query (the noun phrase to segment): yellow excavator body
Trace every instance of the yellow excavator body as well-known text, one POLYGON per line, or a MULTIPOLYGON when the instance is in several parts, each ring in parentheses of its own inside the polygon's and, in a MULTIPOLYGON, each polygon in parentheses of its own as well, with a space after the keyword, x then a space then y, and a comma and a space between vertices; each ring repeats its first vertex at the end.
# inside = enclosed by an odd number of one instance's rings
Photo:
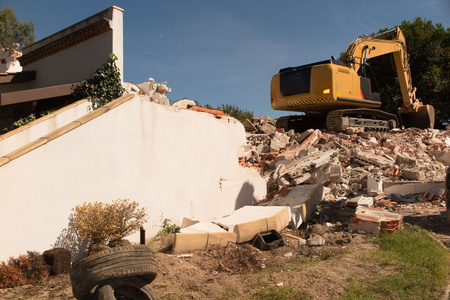
MULTIPOLYGON (((326 126, 332 130, 342 130, 349 126, 369 127, 373 129, 392 129, 400 124, 406 127, 433 128, 435 115, 433 106, 425 105, 416 98, 416 89, 412 85, 411 72, 407 54, 405 38, 399 27, 397 27, 374 36, 362 36, 353 41, 348 47, 341 60, 332 59, 296 67, 290 67, 282 69, 272 77, 270 93, 271 99, 271 105, 274 110, 279 110, 301 112, 307 115, 326 117, 326 126), (403 106, 398 109, 399 121, 396 115, 377 110, 381 105, 380 95, 372 91, 370 79, 365 76, 367 59, 391 53, 394 59, 402 96, 403 106), (379 39, 378 36, 393 32, 393 39, 379 39)), ((303 121, 307 118, 293 117, 280 117, 279 122, 283 128, 288 129, 288 125, 292 120, 303 121)))
POLYGON ((341 64, 335 60, 328 60, 309 65, 292 68, 283 69, 271 79, 271 105, 274 110, 280 110, 317 113, 346 108, 378 108, 382 105, 379 99, 379 95, 371 93, 369 85, 364 92, 362 86, 370 84, 370 82, 360 78, 356 71, 341 64))

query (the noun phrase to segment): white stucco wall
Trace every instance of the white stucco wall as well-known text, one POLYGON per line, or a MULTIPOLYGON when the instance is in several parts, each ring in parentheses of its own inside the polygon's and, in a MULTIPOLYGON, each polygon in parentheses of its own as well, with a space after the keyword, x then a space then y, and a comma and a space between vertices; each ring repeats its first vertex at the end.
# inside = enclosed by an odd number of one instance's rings
POLYGON ((78 118, 82 117, 90 112, 91 104, 88 100, 80 100, 70 105, 34 121, 6 134, 0 136, 0 157, 9 153, 45 135, 50 132, 55 130, 69 123, 78 118))
MULTIPOLYGON (((250 176, 238 163, 238 150, 246 141, 244 128, 240 122, 230 117, 216 119, 213 115, 163 106, 135 97, 91 121, 0 167, 0 224, 2 240, 0 247, 0 261, 24 253, 29 250, 42 252, 54 246, 67 247, 76 257, 78 243, 69 225, 69 218, 74 207, 85 202, 100 201, 105 202, 120 198, 138 201, 141 207, 146 207, 149 218, 145 227, 148 237, 160 230, 163 219, 168 218, 179 225, 184 217, 205 221, 228 214, 240 207, 262 199, 266 193, 265 181, 258 175, 250 176)), ((138 234, 129 237, 131 241, 138 242, 138 234)))

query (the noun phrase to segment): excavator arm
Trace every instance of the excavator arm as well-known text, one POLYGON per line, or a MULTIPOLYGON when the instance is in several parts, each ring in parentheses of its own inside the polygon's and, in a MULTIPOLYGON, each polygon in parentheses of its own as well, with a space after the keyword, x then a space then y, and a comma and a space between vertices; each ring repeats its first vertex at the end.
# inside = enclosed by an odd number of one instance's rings
POLYGON ((365 36, 359 37, 350 44, 344 54, 343 61, 348 67, 353 69, 357 72, 361 72, 367 64, 367 59, 392 53, 394 58, 397 73, 402 95, 403 103, 403 107, 400 107, 398 111, 404 125, 408 127, 413 126, 421 128, 434 127, 434 121, 435 117, 434 108, 430 105, 425 105, 416 98, 416 89, 412 84, 412 80, 405 39, 403 34, 399 27, 393 29, 371 37, 365 36), (381 35, 389 33, 394 31, 394 37, 388 40, 376 38, 381 35))

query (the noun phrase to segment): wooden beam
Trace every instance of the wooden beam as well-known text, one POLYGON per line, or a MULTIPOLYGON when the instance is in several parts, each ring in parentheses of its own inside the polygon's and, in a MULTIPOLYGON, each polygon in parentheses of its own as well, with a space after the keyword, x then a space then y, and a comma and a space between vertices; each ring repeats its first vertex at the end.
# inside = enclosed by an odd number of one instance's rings
POLYGON ((20 83, 25 82, 31 81, 36 79, 36 71, 23 71, 21 72, 12 74, 4 73, 0 73, 0 84, 20 83))
POLYGON ((41 88, 33 89, 4 93, 0 93, 0 106, 2 106, 20 103, 33 101, 47 99, 57 97, 70 95, 73 90, 72 88, 73 84, 65 84, 61 85, 41 88))

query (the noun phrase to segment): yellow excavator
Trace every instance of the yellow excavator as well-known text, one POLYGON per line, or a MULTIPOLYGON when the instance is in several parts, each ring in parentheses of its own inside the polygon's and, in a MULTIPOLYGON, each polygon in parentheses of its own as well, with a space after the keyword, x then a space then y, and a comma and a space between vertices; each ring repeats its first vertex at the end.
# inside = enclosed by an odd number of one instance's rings
POLYGON ((301 112, 305 114, 294 115, 278 118, 276 127, 288 130, 293 129, 297 130, 314 127, 324 126, 331 131, 344 131, 349 127, 363 127, 369 130, 389 130, 403 126, 407 127, 428 128, 434 128, 435 113, 432 105, 425 105, 416 98, 416 89, 412 85, 412 80, 405 39, 401 29, 397 27, 373 36, 361 36, 350 44, 340 60, 332 59, 296 67, 290 67, 282 69, 271 79, 271 105, 274 110, 279 110, 301 112), (370 79, 365 76, 368 59, 389 54, 393 55, 403 100, 403 106, 398 109, 399 122, 396 114, 388 113, 378 109, 381 105, 380 94, 372 92, 370 79), (380 35, 393 32, 393 39, 379 39, 380 35))

